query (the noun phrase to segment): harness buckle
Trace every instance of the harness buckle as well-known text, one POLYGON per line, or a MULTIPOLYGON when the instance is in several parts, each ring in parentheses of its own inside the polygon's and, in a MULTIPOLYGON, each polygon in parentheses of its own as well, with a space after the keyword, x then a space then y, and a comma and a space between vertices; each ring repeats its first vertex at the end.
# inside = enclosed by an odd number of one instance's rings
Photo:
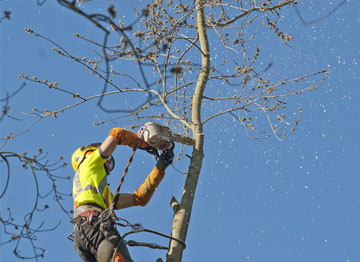
POLYGON ((74 241, 74 231, 66 237, 68 238, 67 239, 71 240, 69 241, 74 241))

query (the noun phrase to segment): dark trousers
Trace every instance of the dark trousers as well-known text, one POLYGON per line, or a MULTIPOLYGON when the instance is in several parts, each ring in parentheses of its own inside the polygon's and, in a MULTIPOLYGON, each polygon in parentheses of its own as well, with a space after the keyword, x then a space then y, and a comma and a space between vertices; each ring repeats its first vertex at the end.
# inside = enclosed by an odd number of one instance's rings
POLYGON ((121 239, 120 235, 114 225, 110 220, 103 222, 97 221, 93 221, 90 225, 83 221, 79 220, 75 225, 74 236, 74 246, 77 252, 81 258, 84 262, 112 262, 113 252, 117 248, 118 253, 115 255, 119 257, 113 261, 129 262, 133 262, 126 246, 123 242, 119 243, 121 239))

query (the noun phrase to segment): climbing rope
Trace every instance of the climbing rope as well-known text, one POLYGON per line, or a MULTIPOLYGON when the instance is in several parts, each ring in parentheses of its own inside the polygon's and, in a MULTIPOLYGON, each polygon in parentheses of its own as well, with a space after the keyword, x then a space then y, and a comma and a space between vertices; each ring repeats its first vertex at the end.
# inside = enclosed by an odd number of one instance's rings
POLYGON ((138 146, 140 142, 140 138, 138 137, 135 145, 132 151, 132 153, 127 163, 126 167, 123 172, 123 174, 120 180, 119 184, 116 189, 114 198, 111 205, 110 209, 110 213, 112 213, 114 211, 116 202, 117 202, 120 194, 119 193, 122 185, 124 181, 125 177, 128 172, 128 170, 133 160, 134 155, 138 146))
MULTIPOLYGON (((168 247, 163 246, 153 243, 139 242, 132 240, 125 241, 125 238, 130 235, 135 233, 146 232, 153 234, 179 242, 185 249, 186 245, 184 241, 154 230, 148 229, 143 227, 141 223, 136 223, 132 224, 127 220, 123 218, 116 217, 112 216, 110 219, 110 216, 106 217, 107 216, 100 215, 95 223, 102 223, 111 219, 115 225, 123 227, 131 227, 131 229, 122 236, 119 241, 118 246, 114 250, 113 257, 112 261, 116 261, 114 259, 121 243, 123 243, 129 246, 139 246, 148 247, 154 249, 161 249, 168 250, 168 247)), ((66 237, 70 240, 74 242, 74 231, 66 237)), ((80 222, 79 218, 75 218, 70 221, 75 224, 80 222)), ((87 224, 87 221, 82 222, 87 224)))

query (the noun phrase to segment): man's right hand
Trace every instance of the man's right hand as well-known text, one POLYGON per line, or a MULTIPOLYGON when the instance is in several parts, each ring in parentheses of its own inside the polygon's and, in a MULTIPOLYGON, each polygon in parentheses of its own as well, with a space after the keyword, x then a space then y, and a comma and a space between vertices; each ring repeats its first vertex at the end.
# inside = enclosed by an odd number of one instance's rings
POLYGON ((147 152, 152 155, 157 156, 158 156, 158 153, 156 149, 148 145, 149 146, 143 147, 138 147, 138 149, 143 150, 147 152))

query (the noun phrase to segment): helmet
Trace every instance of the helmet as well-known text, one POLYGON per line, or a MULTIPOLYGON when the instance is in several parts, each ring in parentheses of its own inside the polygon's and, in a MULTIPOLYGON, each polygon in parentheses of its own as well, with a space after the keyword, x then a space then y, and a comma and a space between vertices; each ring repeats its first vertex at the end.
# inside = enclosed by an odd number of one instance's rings
POLYGON ((94 143, 92 144, 83 146, 79 148, 73 153, 71 161, 72 161, 72 166, 75 172, 78 170, 79 166, 86 158, 87 157, 93 153, 96 149, 100 147, 101 143, 94 143))

